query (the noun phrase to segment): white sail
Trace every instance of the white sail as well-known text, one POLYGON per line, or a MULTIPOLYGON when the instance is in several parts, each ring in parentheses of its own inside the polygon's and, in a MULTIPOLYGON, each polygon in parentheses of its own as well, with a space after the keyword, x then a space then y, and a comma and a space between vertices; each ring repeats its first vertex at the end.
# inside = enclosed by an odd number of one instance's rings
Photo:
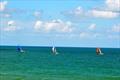
POLYGON ((21 48, 20 52, 24 52, 25 51, 21 48))
POLYGON ((54 54, 55 50, 55 47, 52 47, 52 51, 54 54))
POLYGON ((103 55, 103 54, 100 48, 99 47, 99 51, 100 53, 98 54, 102 55, 103 55))
POLYGON ((58 54, 55 47, 53 45, 52 50, 52 51, 54 54, 58 54))
POLYGON ((17 49, 19 52, 23 53, 25 51, 21 48, 23 47, 18 46, 17 49))
POLYGON ((99 47, 99 52, 102 53, 100 49, 99 47))

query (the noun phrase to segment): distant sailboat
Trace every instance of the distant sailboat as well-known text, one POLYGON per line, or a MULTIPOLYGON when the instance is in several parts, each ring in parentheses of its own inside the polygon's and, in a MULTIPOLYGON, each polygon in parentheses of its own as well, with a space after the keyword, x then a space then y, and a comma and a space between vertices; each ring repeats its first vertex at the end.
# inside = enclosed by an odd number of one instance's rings
POLYGON ((21 48, 23 47, 18 46, 17 49, 17 51, 23 53, 25 51, 21 48))
POLYGON ((102 53, 100 48, 96 48, 96 54, 99 55, 103 55, 103 53, 102 53))
POLYGON ((55 47, 53 45, 52 49, 52 53, 56 55, 57 53, 58 55, 58 53, 55 47))

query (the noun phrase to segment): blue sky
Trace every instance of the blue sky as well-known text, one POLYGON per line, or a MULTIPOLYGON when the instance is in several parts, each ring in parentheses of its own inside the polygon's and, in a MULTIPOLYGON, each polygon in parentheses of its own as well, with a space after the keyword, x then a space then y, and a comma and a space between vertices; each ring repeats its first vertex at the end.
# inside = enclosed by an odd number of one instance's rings
POLYGON ((0 45, 13 45, 32 46, 53 46, 84 47, 119 47, 120 49, 120 0, 1 0, 0 3, 0 18, 1 16, 0 25, 0 45))

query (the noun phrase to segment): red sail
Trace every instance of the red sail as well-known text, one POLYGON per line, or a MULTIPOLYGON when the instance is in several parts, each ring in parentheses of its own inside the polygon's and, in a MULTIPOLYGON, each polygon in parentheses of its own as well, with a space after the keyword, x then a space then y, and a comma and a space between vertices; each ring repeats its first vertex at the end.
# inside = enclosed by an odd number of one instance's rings
POLYGON ((97 55, 101 52, 100 51, 99 52, 100 48, 96 48, 96 53, 97 55))

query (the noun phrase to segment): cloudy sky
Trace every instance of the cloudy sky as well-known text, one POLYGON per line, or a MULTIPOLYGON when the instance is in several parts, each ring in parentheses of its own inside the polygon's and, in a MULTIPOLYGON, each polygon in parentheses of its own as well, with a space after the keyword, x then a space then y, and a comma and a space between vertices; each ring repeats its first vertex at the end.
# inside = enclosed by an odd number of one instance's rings
POLYGON ((1 16, 0 23, 0 45, 13 45, 32 46, 59 46, 80 47, 119 47, 120 49, 120 0, 1 0, 0 3, 0 18, 1 16))

